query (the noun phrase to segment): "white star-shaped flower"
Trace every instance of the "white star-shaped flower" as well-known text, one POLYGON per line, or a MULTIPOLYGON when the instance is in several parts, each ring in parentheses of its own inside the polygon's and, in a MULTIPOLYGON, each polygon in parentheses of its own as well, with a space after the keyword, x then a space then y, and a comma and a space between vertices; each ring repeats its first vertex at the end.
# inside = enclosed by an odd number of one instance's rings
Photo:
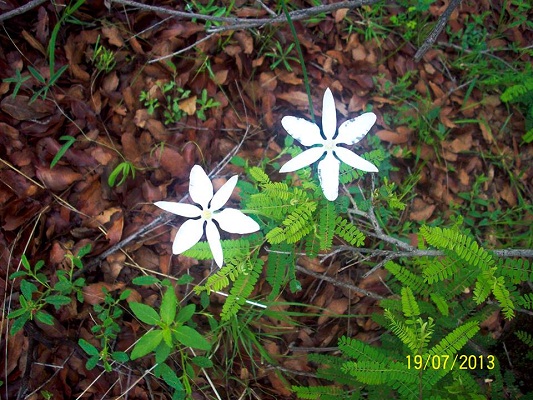
POLYGON ((280 172, 289 172, 297 170, 316 162, 325 154, 325 158, 319 162, 318 167, 319 180, 324 194, 328 200, 333 201, 338 197, 339 175, 340 160, 354 168, 369 172, 378 172, 378 167, 347 149, 337 145, 342 144, 352 145, 360 141, 368 132, 376 121, 376 114, 369 112, 344 122, 339 128, 336 137, 337 127, 336 109, 332 91, 328 88, 324 94, 322 118, 322 136, 319 126, 307 120, 292 116, 284 116, 281 122, 286 131, 303 145, 309 148, 285 164, 281 167, 280 172))
POLYGON ((178 231, 174 239, 172 250, 174 254, 179 254, 189 249, 200 240, 204 232, 204 224, 207 240, 215 261, 219 268, 223 263, 223 252, 220 240, 220 234, 214 220, 218 223, 220 229, 230 233, 246 234, 257 231, 261 228, 253 219, 247 216, 237 209, 227 208, 220 210, 229 199, 237 183, 238 178, 236 175, 232 177, 214 194, 213 186, 211 181, 201 166, 195 165, 192 169, 190 175, 189 191, 191 199, 200 206, 174 202, 160 201, 153 204, 166 211, 185 217, 196 218, 185 221, 178 231))

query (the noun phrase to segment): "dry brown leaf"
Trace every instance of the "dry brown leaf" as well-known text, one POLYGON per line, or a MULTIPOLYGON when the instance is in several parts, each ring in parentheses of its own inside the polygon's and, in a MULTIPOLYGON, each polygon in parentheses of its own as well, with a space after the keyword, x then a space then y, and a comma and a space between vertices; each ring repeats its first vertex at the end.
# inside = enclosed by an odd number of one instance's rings
POLYGON ((119 290, 125 287, 125 283, 121 282, 114 284, 110 284, 103 282, 99 282, 85 286, 82 290, 84 302, 90 305, 100 304, 104 301, 105 295, 102 290, 104 288, 109 291, 119 290))
POLYGON ((472 136, 469 132, 456 138, 451 142, 443 142, 442 145, 443 148, 453 153, 458 153, 470 150, 472 146, 473 142, 472 136))
POLYGON ((307 109, 309 105, 308 100, 307 93, 300 91, 292 91, 290 92, 285 92, 277 95, 279 98, 288 102, 292 105, 297 108, 303 109, 307 109))
POLYGON ((349 300, 343 296, 342 298, 332 300, 326 307, 322 314, 318 319, 317 324, 320 325, 324 324, 327 321, 333 316, 334 317, 342 315, 346 312, 349 304, 349 300))
POLYGON ((118 47, 122 47, 124 46, 124 42, 121 36, 117 26, 113 25, 108 25, 110 26, 104 26, 102 29, 102 35, 108 39, 110 44, 111 44, 118 47))
POLYGON ((189 97, 189 98, 179 102, 179 106, 180 110, 184 111, 187 115, 191 116, 195 114, 196 112, 197 106, 196 108, 197 100, 197 96, 193 96, 189 97))
POLYGON ((253 43, 253 38, 249 32, 245 31, 238 31, 232 36, 236 38, 239 43, 245 54, 252 54, 254 48, 253 43))
POLYGON ((512 207, 516 206, 517 202, 516 196, 515 195, 512 189, 509 184, 504 184, 503 188, 500 193, 501 196, 503 200, 504 200, 512 207))
POLYGON ((222 70, 215 72, 213 79, 213 82, 218 85, 223 85, 226 81, 228 76, 229 70, 225 69, 226 70, 222 70))
POLYGON ((424 202, 423 200, 416 198, 413 204, 413 211, 411 211, 409 218, 414 221, 427 221, 431 217, 433 213, 436 208, 436 205, 431 205, 424 202))
POLYGON ((41 119, 53 113, 55 106, 52 102, 48 102, 38 99, 30 104, 30 100, 29 96, 19 95, 14 98, 11 96, 6 96, 0 104, 0 109, 19 121, 41 119))
POLYGON ((66 189, 73 183, 81 179, 82 175, 79 173, 75 172, 71 169, 66 167, 56 167, 52 169, 42 166, 36 166, 36 174, 37 178, 43 182, 46 187, 53 191, 61 191, 66 189))
POLYGON ((409 135, 408 133, 400 134, 399 132, 395 132, 387 130, 380 130, 376 132, 376 134, 381 140, 391 143, 396 144, 406 143, 409 139, 409 135))
POLYGON ((156 159, 160 159, 160 164, 163 169, 171 174, 172 177, 176 177, 182 179, 186 179, 189 174, 189 166, 186 162, 183 156, 175 150, 168 147, 164 147, 164 149, 159 148, 155 153, 154 151, 154 156, 156 159))
POLYGON ((102 87, 105 92, 108 93, 114 92, 117 88, 119 83, 119 79, 117 73, 113 72, 107 75, 106 75, 102 83, 102 87))
POLYGON ((46 56, 46 51, 43 45, 35 38, 28 32, 26 30, 22 30, 22 36, 30 45, 32 47, 41 53, 41 54, 46 56))
POLYGON ((297 76, 297 75, 293 72, 284 71, 277 75, 278 79, 283 82, 289 84, 294 85, 298 85, 302 84, 303 80, 297 76))

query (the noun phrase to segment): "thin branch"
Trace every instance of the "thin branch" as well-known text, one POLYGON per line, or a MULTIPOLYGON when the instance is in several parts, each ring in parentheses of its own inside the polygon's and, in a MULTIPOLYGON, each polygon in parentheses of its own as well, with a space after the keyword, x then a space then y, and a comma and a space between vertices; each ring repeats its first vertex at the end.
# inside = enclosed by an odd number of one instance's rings
POLYGON ((383 299, 384 297, 377 294, 347 283, 339 281, 331 277, 311 271, 299 265, 294 266, 298 271, 303 273, 314 277, 317 279, 328 282, 335 286, 350 290, 354 292, 359 293, 372 298, 379 300, 383 299))
POLYGON ((436 26, 434 28, 428 36, 420 48, 419 48, 414 57, 415 62, 419 62, 424 55, 430 48, 434 43, 443 29, 447 22, 450 16, 457 6, 460 4, 461 0, 451 0, 448 6, 437 22, 436 26))
POLYGON ((1 15, 0 16, 0 22, 2 22, 8 19, 13 17, 24 13, 48 1, 46 0, 33 0, 22 6, 8 12, 1 15))
MULTIPOLYGON (((180 11, 162 7, 148 5, 129 0, 111 0, 110 3, 116 3, 130 6, 145 10, 166 14, 185 19, 196 19, 206 21, 217 22, 226 24, 226 25, 209 29, 209 33, 231 30, 248 29, 256 27, 264 26, 275 23, 287 22, 285 15, 281 15, 270 18, 258 18, 254 19, 231 17, 219 17, 189 12, 180 11)), ((289 13, 290 17, 293 21, 306 19, 317 14, 330 12, 345 8, 351 9, 367 5, 371 5, 381 0, 350 0, 326 5, 322 5, 301 10, 296 10, 289 13)))

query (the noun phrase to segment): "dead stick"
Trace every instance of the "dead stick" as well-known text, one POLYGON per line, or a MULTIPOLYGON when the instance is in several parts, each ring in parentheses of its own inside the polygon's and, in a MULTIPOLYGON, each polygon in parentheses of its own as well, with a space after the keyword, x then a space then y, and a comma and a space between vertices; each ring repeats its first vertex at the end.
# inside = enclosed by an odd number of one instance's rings
POLYGON ((446 24, 451 14, 459 4, 462 0, 451 0, 451 1, 447 8, 438 20, 436 25, 432 31, 428 36, 422 45, 415 54, 414 59, 418 63, 420 60, 433 44, 434 43, 446 24))
POLYGON ((24 13, 40 5, 41 4, 46 2, 48 0, 33 0, 28 3, 4 14, 0 15, 0 22, 4 21, 10 18, 24 13))

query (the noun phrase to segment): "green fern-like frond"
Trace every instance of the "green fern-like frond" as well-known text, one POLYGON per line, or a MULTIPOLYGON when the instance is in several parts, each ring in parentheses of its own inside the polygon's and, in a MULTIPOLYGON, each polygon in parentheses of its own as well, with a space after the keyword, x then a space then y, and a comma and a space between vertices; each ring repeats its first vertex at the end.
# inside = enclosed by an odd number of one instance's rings
MULTIPOLYGON (((225 259, 226 258, 238 258, 249 254, 250 250, 250 241, 246 239, 240 239, 236 240, 222 240, 221 243, 225 259)), ((183 255, 200 260, 211 259, 213 258, 210 248, 209 243, 204 241, 196 243, 195 245, 183 253, 183 255)))
POLYGON ((413 385, 419 380, 419 372, 413 369, 409 369, 405 364, 397 362, 359 361, 361 362, 354 362, 350 361, 343 364, 342 368, 344 372, 348 373, 356 378, 360 382, 371 385, 375 385, 386 384, 387 386, 398 387, 398 382, 413 385))
POLYGON ((335 221, 335 233, 340 237, 353 246, 359 247, 364 244, 365 236, 358 228, 349 221, 342 217, 338 216, 335 221))
POLYGON ((367 360, 369 361, 374 360, 380 362, 385 362, 387 359, 387 353, 381 349, 371 346, 358 340, 343 336, 339 339, 338 344, 339 350, 346 356, 356 360, 367 360))
POLYGON ((253 291, 255 284, 258 280, 263 266, 263 261, 258 258, 246 260, 246 268, 245 272, 240 274, 235 281, 227 299, 223 306, 221 313, 221 319, 226 321, 236 314, 240 308, 244 305, 247 299, 253 291))
POLYGON ((431 259, 431 262, 427 263, 423 271, 424 276, 426 281, 431 284, 439 281, 443 281, 451 277, 456 274, 461 264, 459 263, 457 259, 452 252, 448 257, 437 258, 435 257, 431 259))
POLYGON ((454 229, 435 227, 429 227, 424 225, 420 229, 420 233, 429 244, 439 249, 447 249, 452 251, 460 258, 470 265, 475 267, 479 267, 483 269, 487 269, 493 266, 495 262, 492 255, 487 251, 481 247, 473 239, 466 235, 461 233, 458 229, 454 229))
POLYGON ((238 277, 242 275, 246 267, 246 257, 242 257, 238 258, 225 258, 225 265, 221 267, 221 269, 207 279, 205 286, 198 286, 194 289, 197 291, 207 290, 208 292, 215 291, 220 291, 230 285, 230 281, 235 281, 238 277))
MULTIPOLYGON (((343 184, 347 184, 352 182, 358 179, 363 176, 365 172, 355 169, 346 164, 342 163, 340 167, 339 181, 343 184)), ((377 166, 379 169, 379 166, 387 156, 382 149, 378 149, 362 154, 363 158, 377 166)))
POLYGON ((276 227, 266 234, 266 239, 272 244, 278 244, 283 242, 294 243, 301 239, 311 231, 314 225, 311 220, 316 207, 316 203, 304 203, 293 209, 282 222, 282 226, 276 227))
POLYGON ((506 258, 501 264, 499 269, 502 275, 509 278, 512 283, 517 284, 522 282, 533 281, 533 263, 526 259, 516 259, 506 258))
POLYGON ((309 258, 315 258, 318 254, 321 248, 320 247, 321 238, 316 234, 310 234, 305 237, 304 247, 305 245, 305 252, 309 258))
POLYGON ((416 333, 414 329, 396 318, 389 310, 385 310, 384 315, 389 321, 390 325, 390 328, 396 337, 397 337, 411 350, 412 354, 418 354, 419 345, 416 333))
POLYGON ((319 216, 318 235, 320 239, 320 249, 325 250, 331 248, 334 234, 335 232, 336 218, 335 207, 333 202, 325 201, 321 201, 320 206, 319 216))
POLYGON ((269 177, 261 168, 257 167, 252 167, 247 170, 249 176, 256 182, 261 186, 263 186, 271 183, 271 181, 269 177))
POLYGON ((430 349, 427 354, 440 356, 445 355, 452 357, 463 348, 466 343, 479 331, 478 321, 469 321, 464 323, 446 336, 437 344, 430 349))
POLYGON ((422 277, 413 273, 406 268, 392 261, 387 261, 385 264, 385 268, 395 276, 404 286, 408 286, 416 293, 421 293, 427 286, 427 284, 422 277))
POLYGON ((530 333, 523 331, 519 330, 515 332, 515 334, 523 343, 532 348, 533 348, 533 335, 530 334, 530 333))
POLYGON ((517 300, 517 304, 526 309, 533 310, 533 293, 528 293, 521 295, 517 300))
POLYGON ((525 94, 532 93, 533 95, 533 77, 529 77, 531 78, 526 79, 522 82, 507 88, 501 95, 501 100, 505 102, 512 102, 521 101, 525 94))
POLYGON ((512 319, 514 316, 515 305, 514 305, 512 296, 505 283, 504 277, 500 276, 501 277, 494 277, 493 282, 493 293, 495 298, 498 302, 502 308, 503 313, 507 319, 512 319))
POLYGON ((344 393, 341 388, 333 386, 314 386, 308 387, 296 386, 292 386, 292 389, 295 393, 300 399, 323 399, 325 395, 333 395, 338 396, 344 393))
POLYGON ((418 317, 420 314, 420 310, 415 298, 412 290, 408 287, 402 287, 401 292, 402 310, 406 318, 418 317))
POLYGON ((269 301, 275 299, 281 291, 287 275, 289 265, 294 263, 294 246, 284 243, 277 245, 273 245, 270 251, 267 262, 266 273, 266 279, 271 287, 271 291, 268 297, 269 301))
POLYGON ((430 297, 433 302, 437 307, 440 313, 444 316, 448 316, 449 314, 449 306, 446 300, 441 294, 432 292, 434 293, 430 293, 430 297))
POLYGON ((487 271, 482 271, 482 273, 478 276, 474 290, 474 299, 478 305, 486 300, 492 291, 493 287, 494 273, 494 269, 491 269, 487 271))

